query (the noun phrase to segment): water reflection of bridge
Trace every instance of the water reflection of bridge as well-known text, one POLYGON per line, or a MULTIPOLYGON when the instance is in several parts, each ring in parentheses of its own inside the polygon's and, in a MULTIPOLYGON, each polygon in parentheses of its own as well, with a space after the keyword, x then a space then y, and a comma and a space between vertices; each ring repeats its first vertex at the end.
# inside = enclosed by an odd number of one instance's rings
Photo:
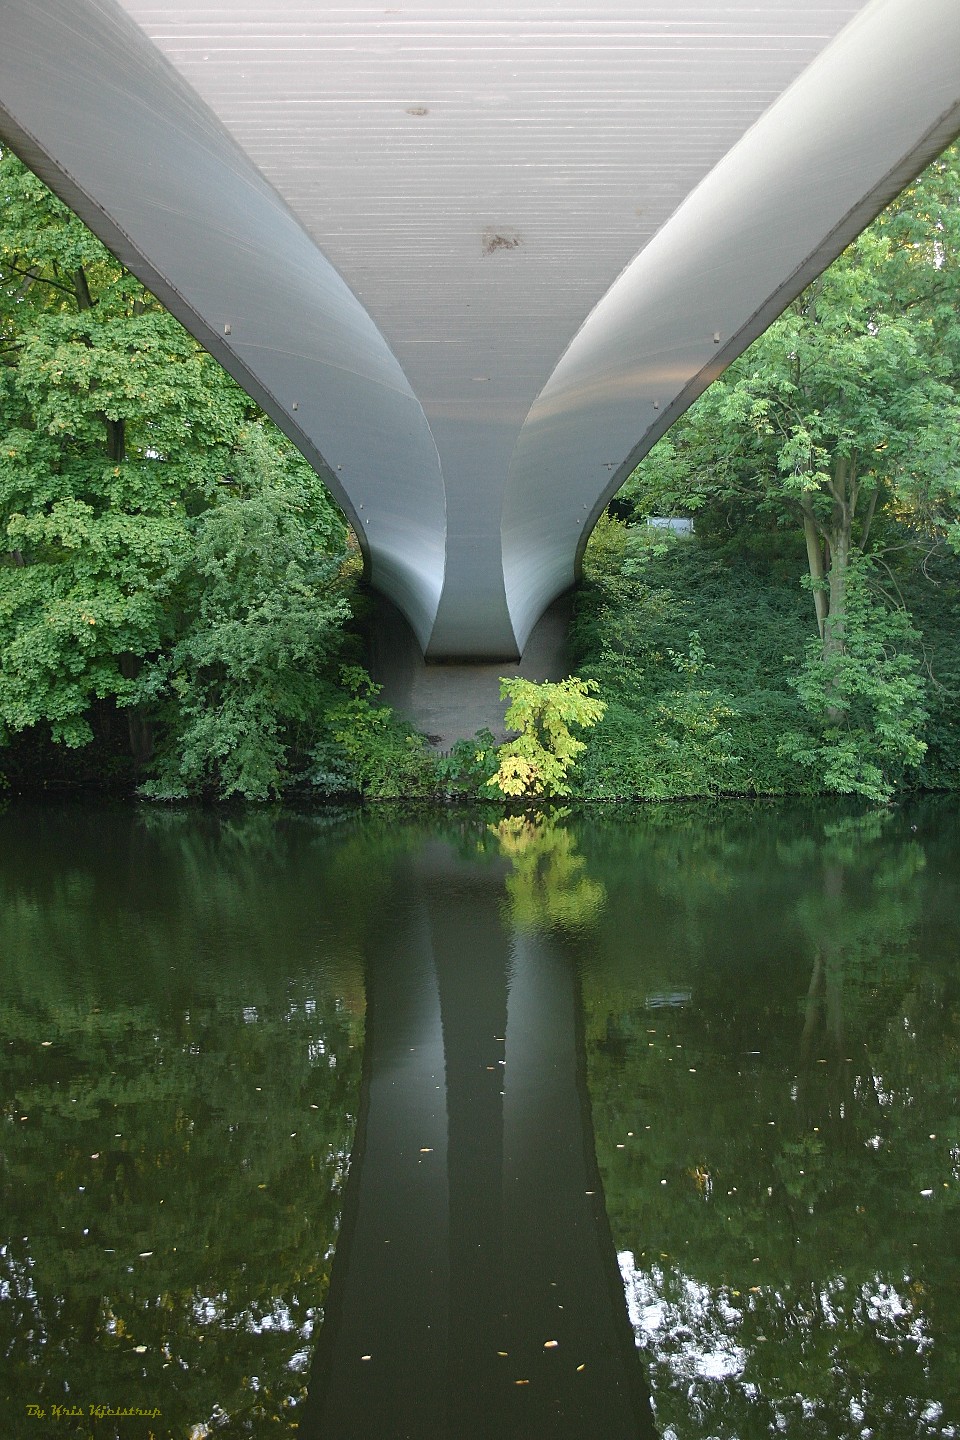
MULTIPOLYGON (((411 1436, 423 1440, 499 1440, 512 1435, 538 1440, 640 1440, 655 1433, 603 1201, 586 1089, 580 1000, 573 956, 547 934, 518 926, 530 886, 512 897, 512 915, 504 914, 506 865, 488 860, 474 868, 431 845, 398 886, 405 896, 367 951, 368 1001, 363 1108, 331 1286, 302 1432, 331 1440, 411 1436)), ((573 883, 567 894, 597 900, 573 883)))
POLYGON ((435 0, 395 9, 353 3, 309 7, 277 0, 258 14, 234 0, 5 0, 0 68, 0 131, 269 411, 327 480, 362 539, 373 583, 402 609, 429 657, 515 658, 547 604, 572 584, 590 525, 637 460, 710 381, 960 127, 960 10, 954 0, 772 0, 741 8, 711 0, 677 8, 563 0, 538 11, 497 0, 475 13, 435 0))

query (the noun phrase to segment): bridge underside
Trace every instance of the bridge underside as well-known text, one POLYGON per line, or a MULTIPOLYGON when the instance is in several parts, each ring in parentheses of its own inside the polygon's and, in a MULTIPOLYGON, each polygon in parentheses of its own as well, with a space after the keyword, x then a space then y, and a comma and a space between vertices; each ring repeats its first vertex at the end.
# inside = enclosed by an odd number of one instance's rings
POLYGON ((239 380, 320 471, 359 534, 373 583, 406 614, 427 658, 515 658, 546 606, 572 584, 591 524, 634 465, 703 389, 960 129, 960 9, 955 0, 724 0, 616 6, 605 0, 555 0, 549 8, 492 0, 479 10, 453 0, 421 0, 399 6, 219 0, 1 0, 0 133, 239 380))

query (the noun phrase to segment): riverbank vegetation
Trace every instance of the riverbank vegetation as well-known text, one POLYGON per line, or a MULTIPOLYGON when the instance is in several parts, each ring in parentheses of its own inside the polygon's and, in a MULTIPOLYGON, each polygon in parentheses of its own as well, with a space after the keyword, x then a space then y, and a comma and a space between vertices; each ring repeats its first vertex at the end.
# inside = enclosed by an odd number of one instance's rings
POLYGON ((0 663, 0 782, 13 789, 110 788, 158 799, 333 797, 517 800, 566 795, 585 800, 840 792, 885 802, 905 787, 956 789, 960 774, 960 150, 950 148, 721 376, 640 465, 601 519, 588 547, 572 632, 577 674, 558 688, 511 682, 516 739, 499 748, 489 732, 466 738, 442 757, 384 705, 363 666, 366 605, 356 540, 317 476, 222 370, 9 151, 0 156, 0 663), (692 517, 696 533, 677 536, 647 523, 651 516, 692 517))

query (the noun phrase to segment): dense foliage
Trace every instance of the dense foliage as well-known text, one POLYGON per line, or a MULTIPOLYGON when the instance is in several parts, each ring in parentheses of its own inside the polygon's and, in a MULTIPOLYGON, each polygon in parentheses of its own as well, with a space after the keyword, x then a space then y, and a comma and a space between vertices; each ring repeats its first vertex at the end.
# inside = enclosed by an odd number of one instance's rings
POLYGON ((739 534, 664 540, 660 532, 606 518, 589 548, 574 629, 582 673, 596 679, 608 705, 603 721, 588 735, 578 785, 585 798, 685 798, 699 795, 853 793, 884 801, 900 787, 955 788, 960 774, 960 648, 960 566, 945 553, 898 576, 898 591, 876 592, 855 570, 848 616, 849 644, 824 664, 806 593, 795 577, 802 560, 802 539, 786 536, 755 549, 741 546, 739 534), (847 707, 843 723, 831 723, 826 710, 839 694, 847 707))
MULTIPOLYGON (((609 629, 591 662, 604 668, 604 648, 629 652, 635 666, 632 679, 621 664, 611 677, 625 706, 657 731, 644 742, 637 734, 611 746, 645 758, 636 774, 645 793, 703 793, 713 789, 824 789, 884 800, 920 765, 928 747, 924 729, 930 707, 940 708, 948 685, 924 661, 925 638, 912 620, 906 594, 929 576, 931 558, 957 544, 960 492, 960 149, 950 148, 724 373, 634 473, 613 505, 619 517, 640 522, 649 514, 694 514, 708 551, 744 575, 766 567, 765 603, 776 603, 773 570, 789 561, 793 585, 804 577, 817 629, 804 643, 784 631, 780 655, 767 654, 766 675, 741 694, 736 669, 753 670, 757 628, 732 591, 721 601, 737 659, 719 633, 704 652, 696 633, 686 655, 669 651, 675 669, 698 675, 698 683, 667 686, 649 673, 640 678, 631 631, 645 626, 653 599, 629 584, 637 565, 624 562, 616 598, 611 595, 609 573, 599 577, 609 629), (769 754, 768 774, 757 781, 755 746, 735 739, 744 707, 754 708, 759 743, 769 754), (669 757, 671 730, 681 745, 683 764, 669 757), (643 696, 652 684, 658 698, 653 712, 643 696), (666 776, 647 778, 666 757, 666 776)), ((701 590, 683 588, 681 600, 695 602, 695 625, 705 624, 701 590)), ((941 584, 954 585, 954 567, 939 566, 941 584)), ((635 775, 620 764, 618 783, 633 787, 635 775)), ((660 593, 665 618, 673 605, 660 593)))
POLYGON ((588 1077, 607 1208, 662 1435, 727 1440, 811 1433, 850 1440, 867 1432, 893 1440, 949 1435, 958 1415, 958 1272, 955 1264, 958 1006, 949 851, 956 830, 952 806, 932 798, 858 817, 842 801, 649 808, 626 835, 600 819, 578 831, 590 875, 608 887, 584 970, 588 1077))
POLYGON ((98 743, 108 754, 122 716, 135 773, 153 795, 219 794, 261 797, 279 791, 309 760, 314 720, 328 698, 348 609, 340 576, 347 553, 347 527, 312 470, 219 367, 41 184, 7 151, 0 161, 0 518, 6 537, 6 563, 0 565, 0 723, 9 735, 43 732, 68 748, 98 743))
POLYGON ((0 1008, 6 1040, 0 1055, 8 1136, 0 1178, 6 1233, 0 1256, 4 1302, 0 1309, 3 1386, 11 1436, 116 1437, 293 1435, 307 1381, 312 1337, 322 1317, 360 1094, 364 1001, 360 956, 368 918, 349 898, 362 882, 378 910, 377 876, 363 869, 348 835, 325 847, 305 820, 277 827, 269 815, 206 817, 83 806, 7 817, 0 829, 0 939, 5 959, 0 1008), (87 1418, 88 1404, 133 1405, 162 1412, 161 1425, 87 1418), (24 1415, 25 1401, 46 1409, 47 1425, 24 1415), (336 902, 337 930, 331 936, 326 906, 336 902), (84 1418, 53 1414, 78 1402, 84 1418), (305 949, 304 936, 318 933, 327 943, 305 949))
POLYGON ((591 538, 574 627, 580 673, 554 687, 504 681, 513 738, 500 748, 488 730, 439 756, 380 700, 363 669, 356 543, 318 477, 222 370, 9 151, 0 155, 0 689, 0 784, 114 783, 156 798, 267 798, 287 794, 527 800, 572 795, 588 799, 836 791, 886 801, 904 784, 953 787, 960 777, 956 732, 960 655, 954 644, 960 514, 960 165, 952 146, 705 393, 634 473, 591 538), (696 516, 696 538, 674 543, 644 523, 651 514, 696 516))
POLYGON ((585 747, 585 742, 575 737, 570 727, 590 728, 602 718, 606 706, 590 693, 598 688, 596 681, 570 677, 562 681, 537 683, 521 677, 501 680, 501 698, 511 700, 504 719, 508 730, 516 732, 516 738, 508 741, 500 748, 498 769, 488 782, 507 796, 537 798, 570 795, 569 771, 585 747))

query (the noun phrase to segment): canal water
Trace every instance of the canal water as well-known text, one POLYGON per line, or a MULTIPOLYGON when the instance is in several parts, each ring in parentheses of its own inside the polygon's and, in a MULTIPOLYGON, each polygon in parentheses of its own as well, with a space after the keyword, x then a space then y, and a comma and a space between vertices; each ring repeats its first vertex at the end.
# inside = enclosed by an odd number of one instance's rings
POLYGON ((779 1436, 893 1440, 960 1436, 960 806, 934 798, 874 814, 828 803, 651 807, 581 815, 235 814, 17 805, 0 814, 0 1194, 0 1341, 4 1437, 296 1437, 305 1440, 734 1440, 779 1436))

